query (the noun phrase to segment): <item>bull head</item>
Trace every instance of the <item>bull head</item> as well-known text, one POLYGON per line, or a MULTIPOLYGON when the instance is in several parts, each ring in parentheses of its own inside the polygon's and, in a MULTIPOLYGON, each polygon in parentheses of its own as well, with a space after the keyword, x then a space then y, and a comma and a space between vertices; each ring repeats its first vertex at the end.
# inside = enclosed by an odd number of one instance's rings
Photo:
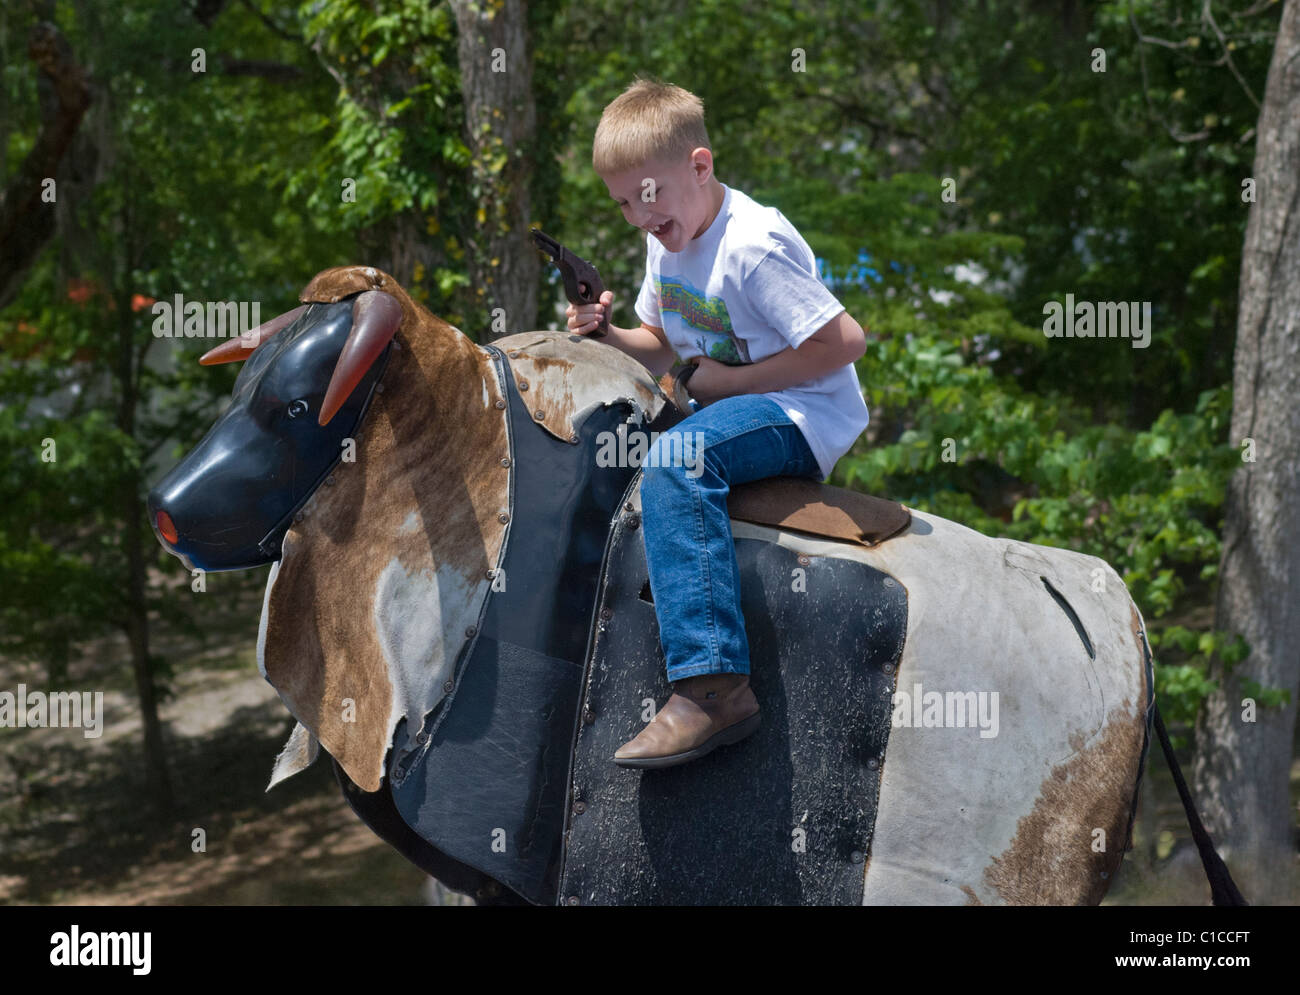
POLYGON ((198 445, 152 489, 148 497, 148 514, 161 543, 190 567, 213 571, 252 568, 278 559, 281 541, 295 514, 322 482, 341 455, 343 441, 355 433, 382 365, 376 362, 386 352, 401 321, 403 309, 397 299, 383 291, 371 290, 334 302, 302 305, 206 353, 199 361, 204 365, 247 360, 235 383, 232 402, 198 445))

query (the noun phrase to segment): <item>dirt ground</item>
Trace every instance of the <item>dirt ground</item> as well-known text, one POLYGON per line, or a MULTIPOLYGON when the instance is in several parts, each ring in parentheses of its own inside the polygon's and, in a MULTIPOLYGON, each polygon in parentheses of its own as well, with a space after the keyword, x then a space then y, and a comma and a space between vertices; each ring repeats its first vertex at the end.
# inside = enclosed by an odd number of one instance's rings
MULTIPOLYGON (((103 736, 88 740, 80 729, 0 729, 0 904, 374 905, 473 904, 469 899, 446 891, 376 837, 351 811, 334 780, 327 757, 269 792, 265 791, 275 758, 294 725, 292 718, 257 670, 254 652, 260 606, 257 589, 226 593, 218 576, 209 576, 207 597, 212 598, 211 627, 224 645, 205 647, 168 632, 165 623, 155 620, 152 651, 173 662, 175 695, 160 708, 176 805, 176 818, 161 822, 144 803, 141 725, 124 640, 104 639, 71 668, 67 689, 105 691, 103 736), (197 829, 204 830, 204 851, 194 852, 197 829)), ((42 669, 0 660, 0 689, 46 687, 42 669)))
MULTIPOLYGON (((64 688, 105 691, 103 736, 87 740, 79 729, 0 729, 0 904, 95 905, 358 905, 475 904, 442 888, 381 841, 352 813, 335 782, 327 758, 266 793, 273 762, 294 722, 256 668, 254 652, 260 608, 260 586, 245 582, 227 591, 218 575, 208 577, 208 594, 194 595, 182 587, 175 596, 210 598, 203 608, 211 635, 205 645, 171 632, 164 619, 154 619, 151 649, 175 666, 174 695, 160 708, 176 801, 176 817, 161 821, 145 803, 140 724, 124 640, 108 638, 90 647, 72 667, 64 688), (197 853, 192 843, 201 828, 206 848, 197 853)), ((1208 905, 1209 892, 1169 773, 1154 738, 1133 844, 1104 905, 1208 905)), ((42 668, 0 660, 0 689, 46 687, 42 668)), ((1278 869, 1291 905, 1300 900, 1295 867, 1278 869)), ((1300 761, 1292 777, 1300 798, 1300 761)))

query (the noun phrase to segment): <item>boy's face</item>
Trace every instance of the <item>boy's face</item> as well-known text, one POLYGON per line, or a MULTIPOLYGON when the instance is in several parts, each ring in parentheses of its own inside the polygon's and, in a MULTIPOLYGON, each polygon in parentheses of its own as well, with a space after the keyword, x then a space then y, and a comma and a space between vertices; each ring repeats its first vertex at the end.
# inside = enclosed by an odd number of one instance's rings
POLYGON ((712 156, 708 149, 701 147, 694 150, 689 157, 677 162, 654 160, 636 168, 602 177, 614 201, 619 204, 627 221, 657 237, 667 251, 678 252, 707 229, 716 211, 708 188, 712 173, 712 156))

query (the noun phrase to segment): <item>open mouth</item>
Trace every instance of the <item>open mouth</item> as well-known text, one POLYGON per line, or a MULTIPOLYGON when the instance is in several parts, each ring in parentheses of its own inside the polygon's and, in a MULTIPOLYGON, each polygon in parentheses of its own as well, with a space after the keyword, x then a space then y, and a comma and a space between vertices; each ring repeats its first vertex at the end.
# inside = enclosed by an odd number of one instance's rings
POLYGON ((655 227, 648 229, 651 234, 663 239, 667 237, 672 230, 673 222, 668 220, 655 227))

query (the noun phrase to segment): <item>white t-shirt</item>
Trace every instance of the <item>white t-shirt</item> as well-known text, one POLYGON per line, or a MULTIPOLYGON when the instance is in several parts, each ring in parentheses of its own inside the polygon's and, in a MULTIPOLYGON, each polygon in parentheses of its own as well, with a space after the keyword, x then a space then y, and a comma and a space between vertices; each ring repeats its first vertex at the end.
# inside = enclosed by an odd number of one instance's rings
MULTIPOLYGON (((845 308, 818 278, 815 258, 808 244, 778 209, 763 206, 724 184, 724 200, 710 227, 679 252, 668 252, 658 240, 648 235, 646 275, 634 308, 644 323, 661 329, 681 360, 704 354, 729 366, 757 362, 792 346, 796 348, 845 308)), ((786 389, 762 394, 775 400, 802 431, 820 467, 823 481, 868 424, 869 414, 854 365, 847 364, 820 377, 786 389)))

